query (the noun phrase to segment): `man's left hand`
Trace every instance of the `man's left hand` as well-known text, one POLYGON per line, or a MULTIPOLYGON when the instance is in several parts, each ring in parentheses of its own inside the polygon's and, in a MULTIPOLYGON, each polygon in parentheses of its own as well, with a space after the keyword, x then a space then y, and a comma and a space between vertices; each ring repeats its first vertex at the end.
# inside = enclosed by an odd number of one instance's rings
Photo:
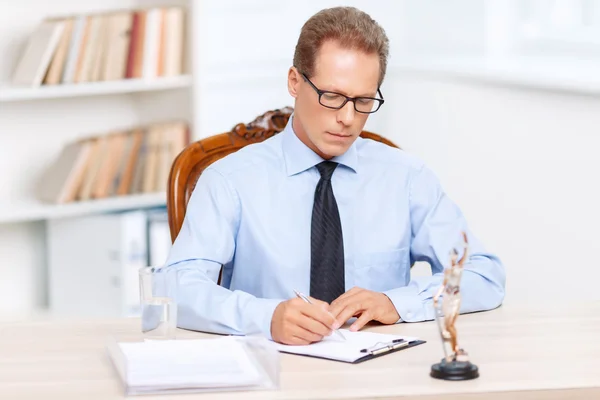
POLYGON ((398 321, 400 317, 395 307, 389 298, 385 294, 355 287, 333 301, 330 306, 330 311, 333 315, 340 323, 344 323, 354 316, 359 317, 350 328, 351 331, 357 331, 370 321, 373 320, 386 324, 392 324, 398 321))

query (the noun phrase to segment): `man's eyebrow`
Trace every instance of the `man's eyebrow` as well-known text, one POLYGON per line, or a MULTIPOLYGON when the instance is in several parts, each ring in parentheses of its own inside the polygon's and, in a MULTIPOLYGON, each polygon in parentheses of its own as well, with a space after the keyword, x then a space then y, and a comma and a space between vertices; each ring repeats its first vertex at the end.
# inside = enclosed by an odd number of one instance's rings
POLYGON ((370 92, 367 94, 362 94, 354 96, 349 96, 346 92, 342 90, 338 90, 337 88, 332 88, 334 89, 322 89, 325 91, 333 92, 337 93, 350 97, 368 97, 372 98, 377 97, 378 88, 377 90, 376 88, 374 92, 370 92))
POLYGON ((377 91, 377 89, 373 92, 371 92, 367 94, 356 96, 357 97, 367 97, 376 98, 377 96, 378 89, 377 91))

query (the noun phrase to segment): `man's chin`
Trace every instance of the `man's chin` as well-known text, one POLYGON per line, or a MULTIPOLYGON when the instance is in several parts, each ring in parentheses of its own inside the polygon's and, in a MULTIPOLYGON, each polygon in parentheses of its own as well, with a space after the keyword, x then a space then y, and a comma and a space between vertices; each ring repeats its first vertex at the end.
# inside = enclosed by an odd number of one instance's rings
POLYGON ((323 158, 327 159, 342 155, 348 150, 349 146, 340 144, 325 144, 321 146, 320 145, 319 149, 323 158))

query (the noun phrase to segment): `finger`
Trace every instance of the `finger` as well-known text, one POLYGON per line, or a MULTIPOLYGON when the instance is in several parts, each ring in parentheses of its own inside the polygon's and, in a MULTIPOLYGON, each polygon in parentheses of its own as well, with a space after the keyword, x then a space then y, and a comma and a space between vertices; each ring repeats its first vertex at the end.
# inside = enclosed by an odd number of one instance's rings
POLYGON ((329 330, 333 329, 337 329, 339 326, 338 322, 334 316, 329 312, 323 309, 322 306, 307 303, 303 303, 302 307, 300 308, 300 312, 304 315, 313 319, 321 324, 329 330))
POLYGON ((334 305, 338 304, 347 298, 363 290, 362 288, 357 287, 353 287, 353 288, 339 296, 338 298, 333 301, 332 300, 331 306, 336 306, 334 305))
POLYGON ((365 309, 361 303, 357 302, 348 305, 343 309, 340 312, 336 318, 338 321, 342 322, 342 324, 347 322, 351 317, 358 313, 364 313, 365 309))
POLYGON ((302 338, 295 336, 291 335, 282 339, 281 343, 287 345, 307 345, 311 343, 302 338))
POLYGON ((302 338, 296 336, 292 336, 288 344, 293 345, 309 345, 310 343, 310 342, 302 338))
POLYGON ((323 338, 323 336, 312 332, 306 329, 300 325, 294 325, 290 331, 291 335, 304 340, 310 343, 321 341, 323 338))
POLYGON ((297 325, 311 332, 321 336, 321 337, 330 335, 332 332, 332 328, 327 327, 322 323, 306 315, 303 314, 298 318, 297 325))
MULTIPOLYGON (((294 314, 290 315, 289 321, 293 326, 296 330, 296 327, 300 328, 311 333, 311 334, 318 335, 318 338, 312 337, 313 341, 317 340, 321 340, 325 336, 331 334, 331 329, 319 321, 306 314, 302 309, 306 307, 302 307, 297 309, 294 314)), ((304 303, 310 308, 315 309, 318 311, 325 312, 319 308, 319 306, 304 303)), ((307 339, 311 338, 300 335, 298 335, 307 339)), ((293 333, 297 335, 299 334, 293 333)))
POLYGON ((356 293, 354 294, 346 297, 332 304, 330 308, 330 312, 337 318, 340 313, 342 309, 346 308, 349 305, 355 302, 355 300, 359 294, 356 293))
POLYGON ((369 298, 368 292, 360 290, 362 291, 357 291, 353 294, 348 296, 340 301, 336 304, 331 306, 330 310, 334 317, 343 323, 351 316, 349 316, 345 319, 340 318, 341 311, 347 308, 353 304, 366 302, 364 301, 369 298))
POLYGON ((361 316, 351 325, 350 330, 355 332, 361 329, 365 325, 372 320, 371 313, 367 311, 368 312, 363 312, 361 316))

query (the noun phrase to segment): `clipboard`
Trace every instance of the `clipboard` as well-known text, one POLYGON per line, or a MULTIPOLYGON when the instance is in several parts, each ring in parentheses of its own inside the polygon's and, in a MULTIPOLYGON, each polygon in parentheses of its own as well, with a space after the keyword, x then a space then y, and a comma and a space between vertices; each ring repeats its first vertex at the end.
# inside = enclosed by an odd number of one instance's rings
POLYGON ((323 341, 304 346, 296 346, 276 344, 278 351, 284 353, 323 359, 347 363, 356 364, 417 346, 426 343, 426 341, 413 337, 405 337, 397 335, 384 334, 371 332, 352 332, 348 330, 343 330, 343 335, 348 341, 343 341, 330 337, 325 338, 323 341))
POLYGON ((352 364, 356 364, 399 351, 420 345, 426 343, 426 341, 418 339, 408 341, 403 339, 396 339, 391 342, 387 343, 383 343, 382 345, 373 349, 364 349, 367 354, 363 357, 351 362, 352 364))

